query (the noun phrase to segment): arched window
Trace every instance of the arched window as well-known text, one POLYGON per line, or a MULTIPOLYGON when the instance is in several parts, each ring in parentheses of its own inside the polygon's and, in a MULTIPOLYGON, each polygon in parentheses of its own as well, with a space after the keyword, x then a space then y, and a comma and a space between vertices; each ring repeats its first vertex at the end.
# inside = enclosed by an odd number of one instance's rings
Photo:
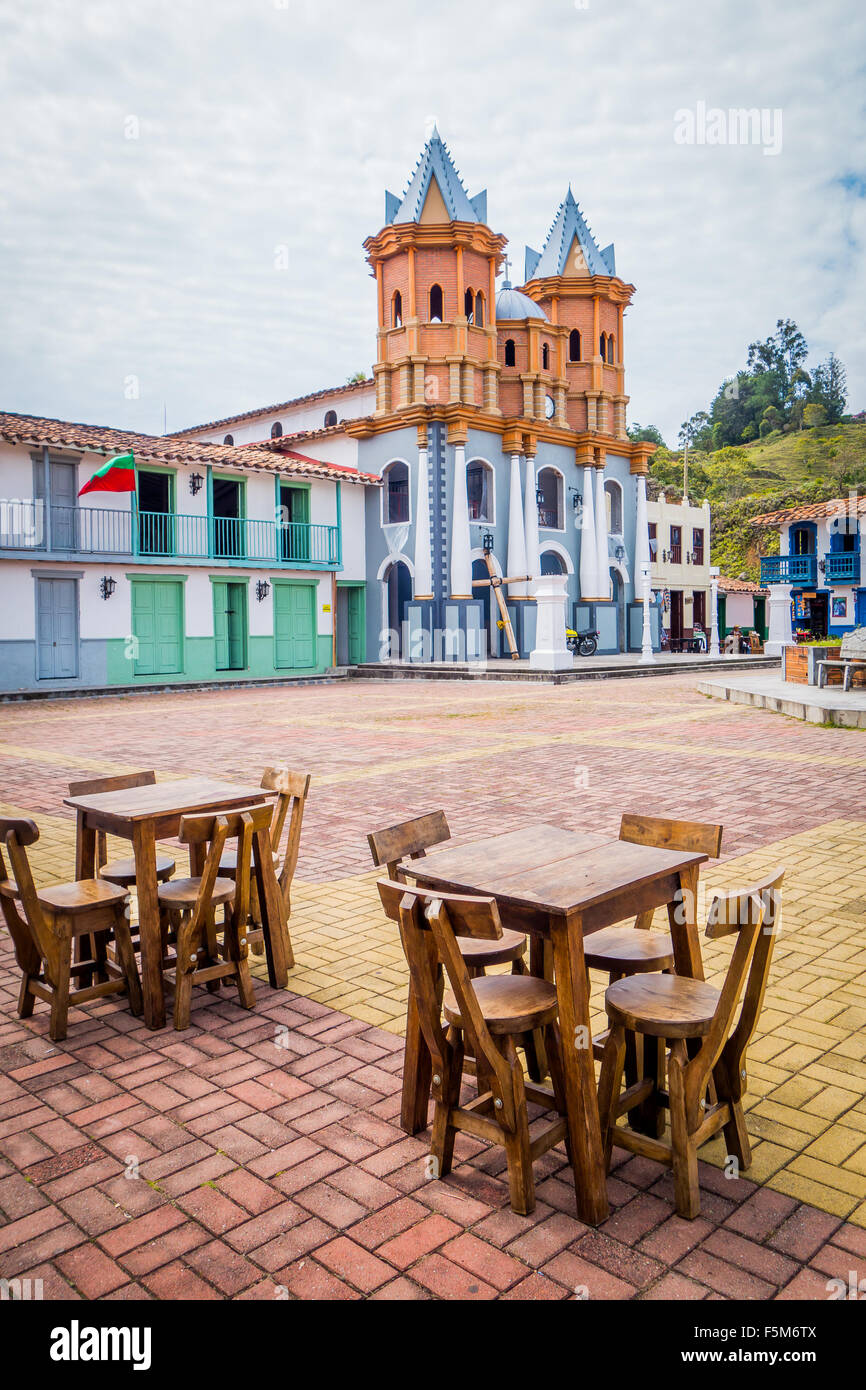
POLYGON ((280 422, 276 422, 271 426, 270 436, 273 440, 282 437, 283 431, 282 426, 280 422))
POLYGON ((614 350, 615 346, 614 337, 611 333, 607 338, 607 360, 608 364, 613 364, 614 360, 614 350))
POLYGON ((563 518, 563 479, 558 470, 551 468, 542 468, 538 474, 537 481, 537 496, 539 515, 539 527, 559 530, 564 529, 563 518))
POLYGON ((475 301, 475 316, 474 320, 477 327, 483 327, 485 322, 485 300, 483 292, 478 292, 475 301))
POLYGON ((513 368, 516 364, 516 357, 515 340, 508 338, 505 342, 505 365, 513 368))
POLYGON ((542 370, 548 370, 549 366, 549 347, 547 343, 542 344, 542 352, 541 356, 542 364, 542 370))
POLYGON ((444 317, 443 302, 443 292, 441 286, 434 284, 431 288, 429 294, 429 321, 442 323, 444 317))
POLYGON ((470 324, 474 322, 474 293, 472 289, 466 289, 464 299, 464 312, 467 319, 470 324))
POLYGON ((581 359, 581 336, 579 330, 573 329, 569 336, 569 360, 573 362, 579 362, 581 359))
POLYGON ((475 521, 493 523, 493 470, 483 461, 473 460, 467 468, 467 486, 469 515, 470 521, 475 521))
POLYGON ((607 355, 607 334, 603 332, 600 336, 599 347, 599 354, 603 362, 606 361, 607 355))
POLYGON ((607 513, 607 526, 609 534, 621 535, 623 531, 623 509, 622 488, 616 480, 607 480, 604 485, 607 513))
POLYGON ((227 434, 224 438, 223 443, 226 445, 234 445, 234 440, 232 434, 227 434))
POLYGON ((401 461, 395 461, 387 466, 383 474, 384 489, 383 506, 383 520, 386 524, 405 523, 409 521, 409 475, 407 465, 401 461))
POLYGON ((392 326, 397 327, 402 326, 402 297, 401 292, 397 289, 392 298, 392 326))
POLYGON ((324 419, 324 426, 329 427, 334 426, 338 423, 336 411, 332 410, 328 410, 325 414, 324 419))

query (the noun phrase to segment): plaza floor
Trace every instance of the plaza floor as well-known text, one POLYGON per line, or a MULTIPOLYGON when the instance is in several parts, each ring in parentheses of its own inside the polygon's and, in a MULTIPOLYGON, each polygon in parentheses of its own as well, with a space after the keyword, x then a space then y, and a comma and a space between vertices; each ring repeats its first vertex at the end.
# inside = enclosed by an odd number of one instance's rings
MULTIPOLYGON (((41 878, 72 877, 73 823, 61 800, 72 777, 153 766, 161 779, 204 772, 247 780, 266 764, 290 764, 313 773, 290 923, 298 965, 284 993, 259 980, 256 1012, 239 1009, 228 991, 194 997, 192 1029, 150 1034, 114 1000, 72 1012, 67 1042, 49 1043, 44 1008, 23 1024, 14 1013, 17 979, 8 936, 0 937, 0 1276, 43 1278, 46 1297, 555 1298, 827 1298, 827 1280, 848 1275, 866 1255, 866 746, 857 730, 817 728, 759 709, 707 700, 685 673, 650 682, 629 679, 564 686, 347 681, 311 688, 189 692, 0 707, 0 814, 32 814, 43 834, 32 855, 41 878), (691 1224, 674 1216, 670 1178, 658 1164, 622 1155, 609 1182, 613 1215, 597 1232, 576 1221, 564 1155, 557 1149, 537 1166, 539 1206, 531 1219, 510 1213, 500 1153, 462 1137, 455 1172, 444 1183, 426 1180, 424 1138, 408 1139, 397 1126, 406 976, 399 945, 378 907, 366 842, 367 830, 441 805, 457 842, 538 821, 616 832, 623 809, 723 822, 723 859, 702 874, 707 887, 745 885, 777 863, 786 866, 782 929, 760 1027, 750 1052, 748 1119, 755 1160, 746 1177, 726 1177, 720 1145, 704 1150, 702 1216, 691 1224)), ((704 950, 708 978, 723 972, 728 950, 722 941, 704 950)), ((601 978, 592 999, 602 1009, 601 978)))

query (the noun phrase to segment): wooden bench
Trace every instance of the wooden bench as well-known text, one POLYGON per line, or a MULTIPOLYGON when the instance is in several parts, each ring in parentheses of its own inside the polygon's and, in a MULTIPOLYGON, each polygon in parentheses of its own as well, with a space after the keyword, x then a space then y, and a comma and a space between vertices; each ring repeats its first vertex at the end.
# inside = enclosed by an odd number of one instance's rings
POLYGON ((817 662, 817 681, 820 689, 826 685, 827 672, 829 668, 843 668, 843 690, 850 691, 853 674, 857 669, 866 668, 866 627, 860 626, 843 637, 838 659, 825 659, 817 662))

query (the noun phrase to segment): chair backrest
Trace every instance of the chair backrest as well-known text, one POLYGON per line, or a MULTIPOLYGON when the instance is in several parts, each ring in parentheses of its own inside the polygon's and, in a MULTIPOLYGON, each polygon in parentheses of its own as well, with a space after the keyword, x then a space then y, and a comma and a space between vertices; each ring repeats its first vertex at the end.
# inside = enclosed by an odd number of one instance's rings
POLYGON ((746 888, 713 895, 709 909, 706 936, 711 940, 735 934, 736 941, 710 1029, 702 1041, 701 1047, 686 1066, 686 1104, 696 1110, 713 1068, 719 1063, 724 1067, 730 1093, 737 1099, 744 1091, 746 1049, 755 1030, 765 994, 774 947, 781 919, 781 886, 785 872, 780 867, 762 880, 746 888), (744 1001, 736 1025, 731 1027, 740 998, 744 1001))
POLYGON ((267 768, 262 776, 261 789, 277 792, 270 828, 270 839, 272 850, 278 854, 284 827, 288 817, 288 828, 285 851, 278 867, 277 876, 287 913, 290 909, 290 889, 298 858, 303 817, 312 775, 287 769, 267 768))
POLYGON ((368 833, 368 842, 374 863, 377 867, 386 866, 391 881, 397 878, 397 866, 400 860, 407 857, 414 859, 425 857, 426 850, 450 839, 450 832, 444 812, 440 810, 423 815, 408 821, 368 833))
POLYGON ((39 840, 39 829, 31 819, 0 819, 0 908, 13 941, 17 963, 22 970, 32 974, 38 970, 39 960, 46 958, 50 947, 46 925, 36 893, 26 848, 39 840), (2 851, 5 847, 14 878, 14 883, 9 879, 2 851), (19 902, 23 911, 23 918, 19 909, 19 902))
POLYGON ((508 1066, 492 1039, 482 1013, 464 960, 457 943, 458 936, 497 941, 503 934, 496 899, 430 892, 383 878, 377 885, 385 913, 398 923, 418 1010, 419 1023, 433 1062, 433 1098, 443 1099, 442 1084, 450 1069, 446 1065, 451 1049, 442 1025, 438 967, 443 966, 459 1010, 463 1031, 477 1060, 483 1060, 498 1105, 497 1117, 506 1128, 513 1129, 516 1123, 513 1094, 508 1066))
POLYGON ((219 815, 201 814, 185 816, 181 819, 178 835, 179 842, 189 845, 208 844, 208 849, 200 879, 198 894, 192 916, 193 934, 202 928, 211 901, 223 851, 228 840, 237 839, 237 853, 233 912, 236 925, 241 929, 246 925, 249 909, 251 866, 254 836, 270 827, 272 812, 270 805, 264 804, 227 811, 219 815))
MULTIPOLYGON (((126 790, 138 787, 156 785, 156 776, 153 770, 136 772, 106 777, 93 778, 74 781, 67 784, 70 797, 85 796, 114 791, 126 790)), ((96 836, 96 867, 97 871, 107 863, 106 832, 99 830, 96 836)))
POLYGON ((720 856, 723 829, 721 825, 624 813, 622 817, 619 838, 624 841, 686 853, 690 852, 706 854, 713 859, 720 856))

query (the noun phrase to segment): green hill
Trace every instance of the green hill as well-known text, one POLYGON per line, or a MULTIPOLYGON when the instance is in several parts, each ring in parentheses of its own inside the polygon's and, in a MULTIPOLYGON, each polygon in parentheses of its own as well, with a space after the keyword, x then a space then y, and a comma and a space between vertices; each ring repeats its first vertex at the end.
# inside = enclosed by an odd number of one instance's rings
MULTIPOLYGON (((844 496, 852 488, 862 491, 866 486, 866 419, 846 420, 839 423, 785 433, 776 431, 761 440, 708 452, 689 451, 689 495, 692 501, 711 501, 711 561, 729 576, 744 574, 757 581, 760 574, 759 554, 772 553, 778 536, 760 531, 751 524, 752 517, 779 508, 844 496)), ((683 488, 683 453, 660 448, 650 463, 649 495, 655 496, 664 490, 668 496, 680 496, 683 488)))

